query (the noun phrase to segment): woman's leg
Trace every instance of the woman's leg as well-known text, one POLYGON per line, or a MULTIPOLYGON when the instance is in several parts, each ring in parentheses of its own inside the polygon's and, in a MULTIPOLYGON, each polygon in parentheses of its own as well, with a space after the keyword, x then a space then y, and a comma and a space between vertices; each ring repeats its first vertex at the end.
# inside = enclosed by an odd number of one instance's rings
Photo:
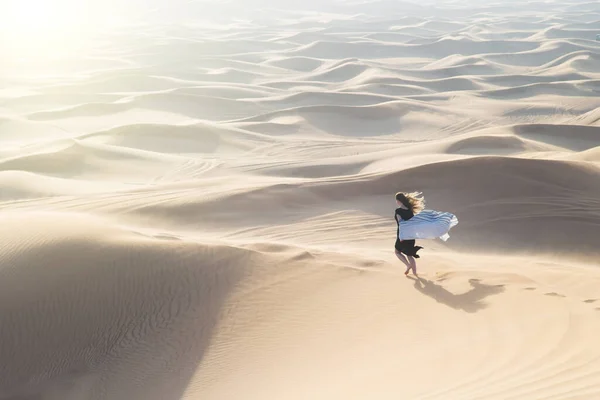
POLYGON ((416 261, 414 257, 410 256, 408 256, 408 260, 410 264, 410 265, 407 270, 407 273, 411 268, 413 272, 413 273, 416 277, 417 273, 416 268, 416 261))
POLYGON ((395 250, 395 253, 398 259, 404 263, 406 265, 407 269, 405 273, 405 275, 409 273, 408 272, 411 266, 409 262, 403 254, 397 250, 395 250))

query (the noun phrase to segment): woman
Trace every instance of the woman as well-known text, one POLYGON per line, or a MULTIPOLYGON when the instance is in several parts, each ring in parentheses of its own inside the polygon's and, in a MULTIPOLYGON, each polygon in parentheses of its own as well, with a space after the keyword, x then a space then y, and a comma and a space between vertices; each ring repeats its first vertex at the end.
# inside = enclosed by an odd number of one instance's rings
POLYGON ((397 235, 395 245, 395 254, 407 267, 405 274, 406 276, 412 268, 413 275, 417 275, 415 258, 421 257, 416 253, 423 247, 419 246, 415 246, 415 240, 400 240, 400 220, 409 220, 424 209, 425 201, 421 196, 421 192, 413 192, 409 193, 399 192, 395 196, 398 207, 395 211, 395 219, 397 223, 397 235))

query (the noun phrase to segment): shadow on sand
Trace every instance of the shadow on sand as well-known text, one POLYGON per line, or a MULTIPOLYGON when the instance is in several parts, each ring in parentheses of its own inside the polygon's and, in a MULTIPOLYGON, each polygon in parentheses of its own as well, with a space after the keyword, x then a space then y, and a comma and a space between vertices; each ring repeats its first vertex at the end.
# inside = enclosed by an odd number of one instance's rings
POLYGON ((477 279, 469 279, 471 289, 465 293, 455 294, 449 291, 442 286, 431 281, 420 277, 416 277, 408 276, 415 281, 414 286, 417 290, 424 294, 449 307, 471 313, 473 313, 485 308, 487 306, 482 300, 489 296, 501 293, 505 290, 503 285, 489 285, 482 283, 477 279))

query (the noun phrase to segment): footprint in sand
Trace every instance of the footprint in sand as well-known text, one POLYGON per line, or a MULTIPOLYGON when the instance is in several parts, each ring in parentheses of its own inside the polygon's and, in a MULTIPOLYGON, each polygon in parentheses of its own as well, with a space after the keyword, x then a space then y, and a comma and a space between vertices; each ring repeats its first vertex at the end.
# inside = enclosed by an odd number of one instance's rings
POLYGON ((567 297, 563 295, 555 292, 548 292, 550 293, 546 293, 544 294, 548 296, 559 297, 567 297))
POLYGON ((597 299, 588 299, 583 301, 586 303, 593 303, 597 301, 597 299))
POLYGON ((527 287, 525 288, 524 289, 524 290, 531 291, 533 291, 537 289, 534 287, 527 287))
POLYGON ((436 275, 435 280, 439 282, 440 282, 444 281, 448 279, 451 273, 449 272, 442 272, 440 273, 436 273, 436 275))
POLYGON ((181 238, 173 235, 167 234, 156 234, 158 235, 153 235, 154 238, 164 240, 181 240, 181 238))

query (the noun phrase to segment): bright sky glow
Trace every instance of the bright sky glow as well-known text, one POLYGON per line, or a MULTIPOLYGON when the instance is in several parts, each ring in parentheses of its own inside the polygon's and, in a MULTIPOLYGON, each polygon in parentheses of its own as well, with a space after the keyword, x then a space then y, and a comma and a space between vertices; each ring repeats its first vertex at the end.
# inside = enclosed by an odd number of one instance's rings
POLYGON ((46 62, 66 54, 75 57, 81 49, 86 47, 85 43, 94 27, 98 27, 101 21, 99 5, 103 2, 88 0, 0 0, 0 49, 3 55, 3 64, 0 68, 10 68, 17 69, 23 66, 36 65, 40 67, 46 62))
POLYGON ((2 10, 2 30, 11 32, 15 36, 32 38, 33 37, 61 35, 68 32, 72 33, 73 30, 86 25, 90 16, 87 12, 86 1, 74 0, 4 0, 2 10))

